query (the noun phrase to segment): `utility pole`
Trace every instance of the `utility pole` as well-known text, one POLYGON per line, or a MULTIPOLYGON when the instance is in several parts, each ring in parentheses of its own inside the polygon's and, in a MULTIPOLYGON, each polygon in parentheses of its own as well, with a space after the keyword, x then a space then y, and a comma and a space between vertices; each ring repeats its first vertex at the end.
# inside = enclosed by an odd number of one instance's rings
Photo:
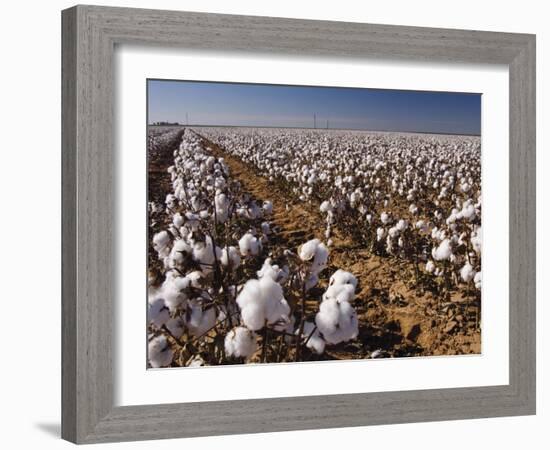
POLYGON ((188 126, 189 125, 188 114, 186 111, 186 125, 188 126))
POLYGON ((314 129, 316 129, 316 115, 314 112, 313 116, 314 122, 314 129))

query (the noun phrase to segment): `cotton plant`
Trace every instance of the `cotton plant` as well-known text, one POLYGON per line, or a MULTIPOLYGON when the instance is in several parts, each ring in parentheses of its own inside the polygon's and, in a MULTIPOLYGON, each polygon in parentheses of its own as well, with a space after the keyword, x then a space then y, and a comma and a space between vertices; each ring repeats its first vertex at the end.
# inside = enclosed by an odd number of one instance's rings
POLYGON ((242 256, 247 257, 260 255, 259 254, 262 248, 262 244, 260 240, 250 232, 246 232, 241 238, 238 243, 240 251, 242 256))
POLYGON ((356 312, 349 302, 345 301, 340 301, 335 298, 331 297, 322 301, 319 308, 319 311, 315 317, 315 323, 324 340, 329 344, 336 344, 357 338, 358 332, 358 320, 356 312))
POLYGON ((228 332, 224 340, 224 346, 226 355, 235 358, 250 358, 258 349, 258 338, 256 333, 247 328, 242 326, 238 326, 228 332))
POLYGON ((174 356, 174 352, 170 344, 167 339, 164 335, 154 336, 149 342, 148 345, 148 360, 151 367, 154 368, 168 367, 172 362, 174 356))
POLYGON ((308 241, 301 246, 299 252, 299 257, 306 266, 307 268, 308 274, 318 275, 326 266, 328 262, 329 252, 328 247, 318 239, 313 239, 308 241))
POLYGON ((240 310, 243 324, 250 330, 255 331, 262 329, 265 325, 272 325, 289 322, 290 308, 284 296, 282 287, 269 276, 264 276, 259 279, 252 279, 247 281, 244 285, 236 300, 240 310))
MULTIPOLYGON (((284 342, 282 352, 301 346, 322 355, 321 346, 352 339, 354 333, 353 304, 358 281, 349 271, 337 271, 328 279, 324 271, 328 263, 329 250, 351 235, 353 243, 369 249, 378 256, 404 259, 424 272, 423 281, 433 277, 439 289, 450 290, 452 285, 469 285, 481 290, 481 201, 480 140, 474 137, 391 135, 342 132, 318 133, 305 130, 278 130, 204 128, 199 132, 231 157, 245 164, 256 173, 288 191, 287 212, 297 200, 305 207, 318 210, 320 230, 316 238, 297 247, 285 249, 277 230, 281 212, 270 200, 253 197, 233 178, 228 165, 197 133, 187 127, 175 149, 168 173, 172 192, 148 205, 151 216, 150 289, 148 320, 153 333, 169 333, 176 337, 191 336, 195 345, 207 354, 212 350, 219 360, 226 352, 231 358, 248 359, 225 350, 225 341, 232 330, 243 328, 242 334, 258 333, 257 340, 263 347, 278 339, 284 342), (306 298, 319 300, 319 311, 312 313, 301 309, 306 298)), ((267 354, 273 358, 277 349, 274 343, 267 354)))

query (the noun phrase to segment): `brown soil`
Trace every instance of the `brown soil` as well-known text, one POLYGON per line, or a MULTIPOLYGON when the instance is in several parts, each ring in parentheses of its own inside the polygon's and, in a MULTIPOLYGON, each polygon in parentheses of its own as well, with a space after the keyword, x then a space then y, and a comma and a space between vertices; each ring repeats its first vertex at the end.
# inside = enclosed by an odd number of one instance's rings
MULTIPOLYGON (((327 349, 327 355, 335 359, 366 358, 378 349, 381 356, 413 356, 475 354, 481 352, 481 334, 479 326, 479 307, 473 294, 465 290, 453 291, 444 299, 427 280, 416 281, 414 277, 414 264, 395 258, 381 257, 371 253, 369 249, 355 245, 342 230, 335 229, 332 234, 333 245, 330 249, 330 265, 324 272, 324 286, 330 273, 339 268, 350 271, 360 280, 354 305, 359 315, 360 329, 359 338, 353 342, 337 346, 333 351, 327 349)), ((244 189, 257 198, 274 202, 272 223, 277 231, 277 240, 284 242, 286 247, 295 250, 308 239, 324 237, 323 221, 316 206, 294 201, 274 183, 255 173, 253 169, 205 139, 213 154, 224 158, 231 171, 232 178, 240 181, 244 189)), ((308 304, 308 314, 318 310, 318 300, 310 300, 308 304)))

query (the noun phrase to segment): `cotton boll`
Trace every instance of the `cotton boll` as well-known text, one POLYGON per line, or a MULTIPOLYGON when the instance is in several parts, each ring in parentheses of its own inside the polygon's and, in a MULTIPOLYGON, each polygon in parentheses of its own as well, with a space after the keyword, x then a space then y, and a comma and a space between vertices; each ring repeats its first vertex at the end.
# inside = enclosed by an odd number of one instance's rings
POLYGON ((178 339, 183 335, 184 331, 184 322, 182 318, 178 317, 174 318, 170 318, 166 323, 166 327, 171 334, 177 339, 178 339))
POLYGON ((187 256, 192 254, 192 248, 185 240, 179 239, 175 241, 173 246, 166 260, 166 267, 172 269, 176 267, 180 267, 185 261, 187 256))
POLYGON ((474 281, 475 287, 479 290, 481 290, 482 286, 482 272, 480 271, 476 273, 474 277, 474 281))
POLYGON ((476 253, 479 254, 481 253, 482 245, 482 229, 483 228, 479 227, 472 233, 471 239, 470 240, 473 248, 476 253))
POLYGON ((166 305, 164 299, 160 297, 158 297, 149 302, 148 308, 148 319, 151 324, 157 328, 161 328, 170 318, 170 310, 166 305))
POLYGON ((325 342, 321 336, 318 330, 312 322, 306 321, 304 324, 303 332, 302 336, 305 343, 307 339, 306 347, 314 352, 319 355, 323 354, 325 349, 325 342))
POLYGON ((326 266, 328 261, 329 251, 325 244, 324 244, 318 239, 312 239, 301 246, 299 253, 300 259, 305 262, 311 262, 309 269, 310 273, 316 274, 320 273, 326 266))
POLYGON ((400 219, 396 225, 397 230, 400 232, 401 232, 407 229, 408 225, 408 222, 405 220, 401 219, 401 221, 400 219))
POLYGON ((241 315, 244 325, 248 328, 254 331, 261 329, 266 322, 270 325, 287 321, 290 308, 283 295, 282 287, 268 276, 265 276, 258 280, 250 280, 246 282, 236 300, 238 305, 241 310, 241 315))
POLYGON ((308 291, 315 287, 318 283, 319 279, 318 275, 314 273, 310 273, 306 278, 304 283, 304 287, 306 291, 308 291))
POLYGON ((264 201, 263 204, 262 208, 263 210, 264 216, 269 216, 272 214, 273 210, 273 205, 271 201, 264 201))
POLYGON ((271 234, 271 228, 269 223, 267 222, 263 222, 261 225, 262 232, 264 235, 268 235, 271 234))
POLYGON ((472 267, 470 263, 467 263, 461 268, 460 273, 461 277, 463 281, 467 283, 471 281, 474 277, 475 276, 475 272, 472 267))
POLYGON ((326 213, 330 211, 332 211, 332 207, 329 201, 326 200, 322 202, 320 206, 320 210, 322 213, 326 213))
POLYGON ((239 245, 240 251, 242 256, 257 256, 261 250, 261 242, 254 236, 248 231, 239 241, 239 245))
POLYGON ((399 234, 399 229, 395 226, 393 227, 391 227, 388 231, 388 237, 392 239, 395 239, 399 234))
POLYGON ((430 260, 426 263, 425 270, 429 273, 434 273, 434 272, 436 268, 434 262, 430 260))
POLYGON ((239 252, 236 247, 230 246, 222 249, 220 260, 221 263, 224 267, 228 267, 232 270, 236 268, 240 265, 241 259, 239 252))
POLYGON ((355 287, 351 284, 334 284, 329 287, 323 295, 323 301, 331 298, 343 303, 343 301, 350 302, 354 299, 355 295, 355 287))
POLYGON ((316 253, 317 248, 320 243, 320 239, 314 239, 309 241, 302 245, 299 252, 299 256, 302 261, 309 261, 313 259, 316 253))
MULTIPOLYGON (((241 307, 241 317, 242 321, 246 327, 252 330, 259 330, 263 328, 265 324, 265 312, 264 305, 259 301, 257 302, 253 302, 247 303, 246 307, 241 307)), ((242 291, 238 298, 237 296, 237 301, 242 297, 242 291)))
POLYGON ((212 271, 215 261, 221 259, 222 250, 218 247, 214 248, 212 239, 208 235, 204 242, 196 242, 193 246, 193 259, 201 265, 201 269, 206 273, 212 271))
POLYGON ((382 223, 385 225, 389 223, 391 219, 390 218, 389 214, 385 212, 383 212, 380 217, 382 223))
POLYGON ((254 201, 250 202, 247 208, 247 217, 252 220, 254 220, 260 217, 261 217, 262 211, 254 201))
POLYGON ((183 306, 185 301, 187 300, 187 296, 184 291, 184 290, 188 288, 190 284, 190 280, 186 277, 167 277, 161 287, 160 294, 164 300, 166 305, 171 311, 175 311, 178 307, 183 306))
POLYGON ((227 356, 239 358, 249 358, 252 354, 256 352, 258 348, 257 337, 256 333, 244 327, 240 326, 230 331, 226 336, 224 341, 225 351, 227 356))
POLYGON ((358 331, 358 324, 357 315, 353 307, 347 302, 339 302, 335 299, 331 298, 322 302, 318 313, 315 318, 316 324, 325 341, 330 344, 337 344, 357 337, 358 331))
POLYGON ((215 197, 215 201, 216 221, 219 223, 225 223, 228 218, 229 208, 229 201, 227 197, 224 193, 218 193, 215 197))
POLYGON ((184 219, 180 213, 176 213, 173 217, 173 224, 178 228, 180 228, 184 223, 184 219))
POLYGON ((357 287, 357 279, 352 273, 345 271, 339 268, 330 278, 329 282, 329 286, 336 285, 340 285, 347 284, 352 285, 355 290, 357 287))
POLYGON ((310 267, 310 271, 317 274, 324 270, 327 265, 329 253, 328 249, 324 243, 320 243, 317 248, 314 259, 310 267))
POLYGON ((379 227, 377 230, 377 241, 379 242, 384 238, 386 234, 386 230, 383 228, 379 227))
POLYGON ((432 249, 432 256, 436 261, 440 261, 444 260, 449 259, 452 253, 451 245, 449 239, 444 239, 441 243, 437 248, 432 249))
POLYGON ((277 282, 281 281, 281 279, 285 278, 285 274, 284 274, 282 269, 277 265, 272 264, 272 258, 266 258, 261 269, 256 273, 259 279, 266 276, 277 282))
POLYGON ((199 271, 194 271, 189 273, 188 273, 185 278, 187 279, 190 286, 197 289, 202 289, 205 285, 205 281, 204 279, 205 275, 203 272, 199 271))
POLYGON ((471 204, 469 204, 464 207, 460 213, 460 216, 465 219, 470 221, 474 219, 476 214, 475 207, 471 204))
MULTIPOLYGON (((197 230, 200 223, 200 217, 196 214, 189 212, 188 211, 185 215, 186 219, 185 223, 187 227, 188 227, 193 230, 197 230)), ((201 208, 197 208, 195 209, 199 209, 201 208)), ((198 206, 200 205, 195 205, 198 206)))
POLYGON ((168 246, 170 242, 170 236, 167 231, 161 231, 153 236, 153 247, 159 254, 163 252, 168 246))
POLYGON ((189 306, 190 310, 190 314, 188 315, 187 326, 190 334, 194 336, 201 336, 215 326, 217 314, 214 308, 203 309, 199 302, 192 302, 189 306))
POLYGON ((148 344, 148 356, 151 367, 155 368, 166 367, 170 365, 172 361, 174 353, 169 344, 166 337, 161 335, 150 340, 148 344))
POLYGON ((196 355, 192 358, 190 359, 186 365, 188 367, 198 367, 203 366, 205 365, 205 361, 199 356, 201 355, 196 355))

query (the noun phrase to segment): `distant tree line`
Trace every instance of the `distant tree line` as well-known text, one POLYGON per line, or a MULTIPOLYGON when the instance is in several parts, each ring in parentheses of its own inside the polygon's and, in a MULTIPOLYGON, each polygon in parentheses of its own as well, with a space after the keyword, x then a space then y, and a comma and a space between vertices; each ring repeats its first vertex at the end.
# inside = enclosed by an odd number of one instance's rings
POLYGON ((153 122, 152 125, 155 126, 178 126, 181 124, 177 122, 157 121, 159 122, 153 122))

